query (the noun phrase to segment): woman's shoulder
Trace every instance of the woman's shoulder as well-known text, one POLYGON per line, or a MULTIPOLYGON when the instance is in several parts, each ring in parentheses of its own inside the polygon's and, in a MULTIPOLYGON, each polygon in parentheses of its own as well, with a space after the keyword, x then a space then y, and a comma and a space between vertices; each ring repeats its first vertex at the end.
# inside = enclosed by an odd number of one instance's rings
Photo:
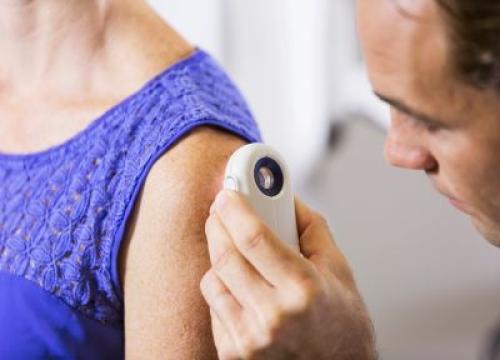
MULTIPOLYGON (((126 172, 140 182, 144 180, 153 164, 178 141, 193 130, 202 126, 212 126, 241 137, 250 142, 261 141, 261 135, 257 124, 244 98, 239 90, 215 59, 203 50, 195 48, 191 53, 161 71, 128 98, 104 114, 99 125, 94 128, 87 145, 94 147, 95 143, 104 144, 107 149, 107 156, 119 174, 126 172)), ((128 185, 124 183, 122 189, 126 189, 128 185)))

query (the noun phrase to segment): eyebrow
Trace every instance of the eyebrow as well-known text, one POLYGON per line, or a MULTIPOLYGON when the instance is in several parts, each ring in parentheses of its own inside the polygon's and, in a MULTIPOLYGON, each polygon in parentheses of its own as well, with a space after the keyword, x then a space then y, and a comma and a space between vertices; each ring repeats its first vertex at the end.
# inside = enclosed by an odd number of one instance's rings
POLYGON ((375 91, 374 94, 382 101, 392 106, 402 112, 423 123, 430 128, 442 128, 447 126, 446 122, 440 120, 414 110, 403 102, 402 101, 385 96, 375 91))

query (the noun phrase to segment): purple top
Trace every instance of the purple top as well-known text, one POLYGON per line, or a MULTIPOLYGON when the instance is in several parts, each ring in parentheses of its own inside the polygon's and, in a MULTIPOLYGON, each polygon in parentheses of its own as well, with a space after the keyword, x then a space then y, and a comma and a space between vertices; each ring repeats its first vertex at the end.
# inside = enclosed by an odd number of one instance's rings
POLYGON ((147 83, 143 88, 96 119, 85 129, 64 143, 41 152, 20 155, 0 154, 0 358, 5 359, 60 358, 78 358, 101 359, 122 358, 124 354, 123 331, 123 297, 118 271, 118 255, 126 224, 137 196, 152 165, 178 139, 197 126, 210 125, 225 129, 251 142, 259 142, 261 138, 258 128, 239 91, 211 57, 198 49, 193 55, 169 68, 147 83))

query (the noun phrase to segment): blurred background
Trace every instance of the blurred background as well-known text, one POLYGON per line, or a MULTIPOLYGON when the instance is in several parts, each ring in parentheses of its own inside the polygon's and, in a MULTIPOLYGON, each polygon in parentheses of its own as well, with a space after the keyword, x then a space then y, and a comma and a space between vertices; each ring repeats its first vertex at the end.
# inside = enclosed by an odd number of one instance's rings
POLYGON ((327 217, 340 247, 349 259, 375 324, 381 359, 481 359, 493 330, 500 322, 500 252, 478 236, 468 220, 454 209, 432 189, 424 175, 390 168, 383 159, 383 144, 388 121, 388 109, 374 98, 366 79, 356 38, 353 0, 150 0, 151 5, 193 43, 208 51, 226 68, 247 98, 262 130, 266 142, 278 148, 289 162, 296 193, 327 217))

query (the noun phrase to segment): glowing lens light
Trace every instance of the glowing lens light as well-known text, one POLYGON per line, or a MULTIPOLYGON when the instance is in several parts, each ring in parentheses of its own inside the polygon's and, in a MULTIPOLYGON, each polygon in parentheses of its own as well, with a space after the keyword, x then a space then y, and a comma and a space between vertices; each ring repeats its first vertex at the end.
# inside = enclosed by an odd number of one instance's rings
POLYGON ((264 189, 268 190, 272 188, 274 186, 275 180, 273 172, 267 167, 266 168, 265 166, 260 168, 258 173, 259 175, 259 180, 260 184, 264 189))

